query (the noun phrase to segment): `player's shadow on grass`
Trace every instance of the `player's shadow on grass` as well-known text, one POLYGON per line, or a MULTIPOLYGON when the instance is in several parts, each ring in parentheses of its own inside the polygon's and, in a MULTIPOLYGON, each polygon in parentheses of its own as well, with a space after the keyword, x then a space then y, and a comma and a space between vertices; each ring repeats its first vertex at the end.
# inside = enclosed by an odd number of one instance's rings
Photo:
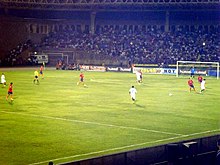
POLYGON ((8 101, 8 104, 13 105, 13 101, 8 101))
POLYGON ((139 108, 145 108, 145 106, 135 103, 134 105, 139 108))

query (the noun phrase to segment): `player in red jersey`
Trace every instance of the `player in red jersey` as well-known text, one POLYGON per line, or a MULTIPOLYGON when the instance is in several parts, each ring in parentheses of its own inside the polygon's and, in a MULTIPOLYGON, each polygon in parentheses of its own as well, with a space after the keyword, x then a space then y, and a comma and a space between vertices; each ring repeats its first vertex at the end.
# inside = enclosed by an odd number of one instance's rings
POLYGON ((196 92, 193 82, 193 80, 189 78, 188 82, 190 93, 192 89, 196 92))
POLYGON ((84 75, 81 71, 79 78, 80 76, 80 81, 76 83, 78 84, 76 85, 82 84, 85 88, 86 86, 86 84, 84 82, 84 75))
POLYGON ((8 96, 7 94, 6 99, 7 101, 9 96, 10 96, 10 100, 13 101, 13 83, 11 82, 8 89, 8 96))
POLYGON ((198 82, 201 83, 203 79, 203 78, 200 74, 198 77, 198 82))
POLYGON ((43 66, 41 66, 40 69, 40 77, 41 75, 43 80, 44 79, 43 68, 43 66))

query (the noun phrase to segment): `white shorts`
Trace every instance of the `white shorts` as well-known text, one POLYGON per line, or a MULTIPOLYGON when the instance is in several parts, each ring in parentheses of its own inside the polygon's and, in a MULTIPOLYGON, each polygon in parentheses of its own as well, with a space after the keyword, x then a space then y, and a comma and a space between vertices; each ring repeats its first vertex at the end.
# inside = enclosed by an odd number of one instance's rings
POLYGON ((3 79, 4 80, 1 80, 2 85, 3 84, 7 82, 3 79))
POLYGON ((141 79, 141 77, 139 76, 137 76, 137 81, 140 81, 141 79))
POLYGON ((129 95, 132 97, 130 98, 136 99, 136 95, 134 94, 129 95))

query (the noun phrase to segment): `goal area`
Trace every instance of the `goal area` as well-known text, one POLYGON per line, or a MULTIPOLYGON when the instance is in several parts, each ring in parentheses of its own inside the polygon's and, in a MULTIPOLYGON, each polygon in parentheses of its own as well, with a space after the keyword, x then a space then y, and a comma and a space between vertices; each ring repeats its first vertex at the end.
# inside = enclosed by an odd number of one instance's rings
POLYGON ((195 75, 212 76, 217 77, 215 78, 219 79, 219 62, 206 62, 188 61, 177 61, 176 66, 176 77, 179 77, 181 75, 191 75, 192 71, 194 74, 195 75))

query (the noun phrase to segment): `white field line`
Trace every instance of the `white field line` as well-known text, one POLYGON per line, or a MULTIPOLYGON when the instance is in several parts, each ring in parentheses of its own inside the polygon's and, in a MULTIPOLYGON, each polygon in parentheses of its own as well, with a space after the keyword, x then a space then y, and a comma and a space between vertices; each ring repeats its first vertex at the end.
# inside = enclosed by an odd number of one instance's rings
POLYGON ((0 111, 0 112, 9 114, 13 114, 27 116, 35 117, 40 118, 44 118, 53 120, 57 120, 73 122, 78 123, 89 124, 103 126, 108 127, 112 127, 124 129, 129 129, 139 131, 151 132, 155 133, 171 135, 182 136, 184 135, 182 134, 175 133, 160 131, 148 129, 145 129, 133 127, 122 126, 120 125, 107 124, 95 122, 86 121, 78 120, 67 119, 58 117, 44 116, 36 115, 32 114, 28 114, 16 112, 14 112, 0 111))
POLYGON ((82 154, 69 156, 67 157, 57 158, 52 160, 48 160, 40 162, 38 162, 30 164, 28 165, 37 165, 47 163, 51 161, 53 162, 55 161, 66 160, 72 158, 87 156, 89 156, 97 154, 104 153, 111 151, 117 151, 125 149, 128 149, 134 147, 142 146, 148 144, 152 144, 162 142, 168 141, 176 139, 179 139, 185 137, 189 137, 197 135, 200 135, 208 133, 219 132, 220 130, 220 129, 216 129, 218 130, 212 130, 201 132, 185 135, 174 137, 163 139, 147 142, 136 144, 125 146, 114 148, 98 151, 82 154))

